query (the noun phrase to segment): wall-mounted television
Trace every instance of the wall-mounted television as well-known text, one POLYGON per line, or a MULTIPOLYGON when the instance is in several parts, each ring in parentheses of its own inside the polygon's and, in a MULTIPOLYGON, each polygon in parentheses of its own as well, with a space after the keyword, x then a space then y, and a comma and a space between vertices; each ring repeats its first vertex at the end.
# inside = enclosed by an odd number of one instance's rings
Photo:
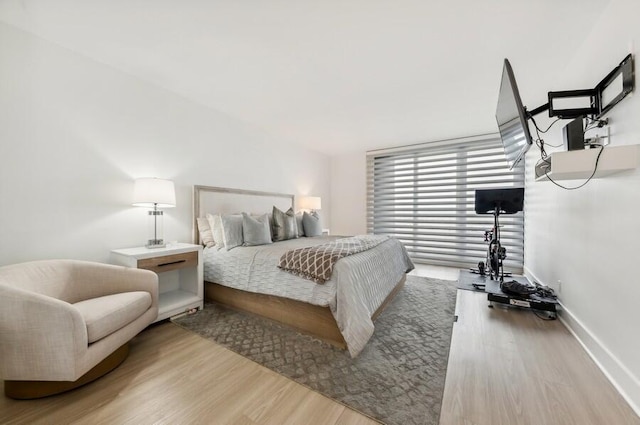
POLYGON ((509 169, 513 169, 521 161, 532 144, 532 140, 527 121, 527 113, 522 103, 512 68, 508 60, 505 58, 501 83, 496 111, 496 118, 505 153, 506 159, 509 165, 509 169))

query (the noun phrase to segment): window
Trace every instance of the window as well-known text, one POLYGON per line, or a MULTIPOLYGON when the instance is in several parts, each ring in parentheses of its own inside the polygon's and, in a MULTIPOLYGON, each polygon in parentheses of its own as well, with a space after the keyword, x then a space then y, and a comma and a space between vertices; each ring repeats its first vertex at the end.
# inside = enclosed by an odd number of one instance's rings
MULTIPOLYGON (((493 215, 477 215, 474 209, 475 189, 524 186, 524 167, 522 163, 512 171, 508 170, 501 141, 497 135, 490 135, 423 144, 418 146, 368 152, 367 157, 367 225, 369 233, 390 235, 402 241, 414 262, 460 267, 476 267, 479 261, 486 261, 487 244, 484 240, 484 232, 493 228, 493 215)), ((507 257, 504 262, 504 268, 519 273, 523 270, 524 213, 520 212, 513 215, 500 215, 501 244, 507 248, 507 257)))

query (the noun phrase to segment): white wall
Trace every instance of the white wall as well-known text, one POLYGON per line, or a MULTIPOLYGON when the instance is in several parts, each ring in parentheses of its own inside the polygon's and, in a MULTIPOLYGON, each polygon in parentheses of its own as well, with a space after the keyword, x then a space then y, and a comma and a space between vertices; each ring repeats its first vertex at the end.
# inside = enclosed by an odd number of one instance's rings
POLYGON ((366 152, 356 152, 332 157, 331 162, 331 179, 332 208, 331 212, 332 234, 345 235, 367 234, 366 217, 366 152))
POLYGON ((260 130, 224 114, 201 106, 174 94, 7 25, 0 25, 0 264, 47 258, 68 258, 108 261, 110 249, 142 245, 147 235, 146 209, 131 207, 133 178, 151 176, 173 179, 176 185, 178 207, 165 210, 165 239, 191 241, 192 185, 197 184, 322 196, 324 225, 331 226, 330 159, 324 155, 281 143, 260 130))
MULTIPOLYGON (((533 166, 540 155, 535 146, 527 156, 525 251, 525 269, 537 280, 558 288, 558 281, 562 281, 559 295, 566 310, 562 316, 612 378, 637 411, 640 403, 640 336, 638 329, 640 322, 640 275, 637 267, 640 255, 640 168, 592 181, 583 188, 575 191, 562 190, 551 183, 533 181, 533 166)), ((637 20, 640 15, 640 4, 634 0, 613 0, 598 24, 579 50, 558 67, 565 67, 563 80, 555 87, 536 87, 542 92, 593 87, 629 53, 630 46, 635 45, 632 53, 637 54, 640 46, 640 27, 637 20)), ((611 119, 611 146, 640 143, 640 87, 636 87, 636 94, 621 101, 607 116, 611 119)), ((569 121, 561 121, 545 139, 548 144, 562 144, 560 129, 569 121)), ((575 186, 582 181, 563 181, 568 185, 575 186)), ((517 73, 523 74, 527 69, 516 69, 517 73)), ((638 70, 638 56, 635 65, 638 70)))

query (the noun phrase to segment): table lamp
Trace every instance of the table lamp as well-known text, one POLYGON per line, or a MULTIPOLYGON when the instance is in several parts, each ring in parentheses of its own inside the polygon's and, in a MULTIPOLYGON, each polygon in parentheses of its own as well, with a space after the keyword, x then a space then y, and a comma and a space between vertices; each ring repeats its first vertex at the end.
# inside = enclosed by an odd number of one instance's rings
POLYGON ((320 210, 321 210, 321 197, 307 196, 303 197, 301 197, 300 202, 300 208, 303 209, 309 210, 310 212, 314 212, 320 210))
POLYGON ((173 181, 156 178, 141 178, 135 180, 133 205, 136 206, 154 208, 148 212, 149 220, 149 235, 146 246, 148 248, 161 248, 166 246, 163 235, 163 212, 157 208, 166 208, 175 207, 175 189, 173 181))

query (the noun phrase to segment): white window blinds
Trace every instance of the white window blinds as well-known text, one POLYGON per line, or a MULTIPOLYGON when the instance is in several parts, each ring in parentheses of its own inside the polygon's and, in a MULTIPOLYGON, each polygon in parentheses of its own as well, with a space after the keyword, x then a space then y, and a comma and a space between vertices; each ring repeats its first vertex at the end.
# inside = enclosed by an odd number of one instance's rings
MULTIPOLYGON (((493 228, 493 215, 477 215, 474 209, 475 189, 517 187, 524 187, 524 163, 510 171, 506 162, 502 145, 498 135, 490 135, 423 144, 419 146, 368 152, 367 157, 367 225, 369 233, 391 235, 402 241, 415 262, 460 267, 476 267, 479 261, 486 261, 487 244, 484 240, 484 231, 493 228)), ((522 272, 523 262, 524 214, 520 212, 513 215, 500 215, 500 240, 507 250, 504 268, 516 272, 522 272)))

